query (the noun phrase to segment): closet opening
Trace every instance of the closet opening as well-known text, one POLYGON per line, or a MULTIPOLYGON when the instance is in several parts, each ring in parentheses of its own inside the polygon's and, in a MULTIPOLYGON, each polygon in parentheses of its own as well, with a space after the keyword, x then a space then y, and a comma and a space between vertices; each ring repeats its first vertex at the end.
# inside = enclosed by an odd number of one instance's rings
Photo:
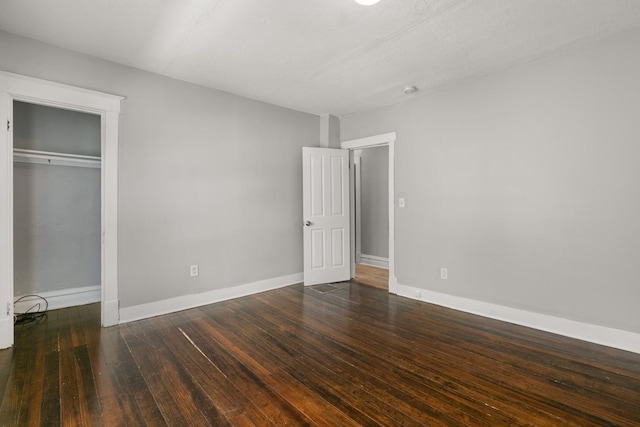
POLYGON ((102 207, 101 140, 101 116, 97 114, 13 100, 13 265, 14 317, 16 325, 38 321, 45 311, 99 302, 101 298, 101 211, 102 207))
POLYGON ((82 284, 82 288, 91 288, 100 285, 100 305, 83 307, 94 307, 103 327, 119 324, 118 269, 118 142, 120 108, 124 97, 16 74, 0 71, 0 122, 7 125, 5 132, 0 132, 0 305, 0 348, 10 348, 14 342, 14 290, 14 247, 14 213, 20 216, 22 211, 14 210, 14 157, 28 158, 37 165, 36 161, 47 162, 39 166, 61 165, 70 163, 79 164, 95 162, 95 153, 75 154, 79 151, 54 151, 50 146, 40 150, 34 146, 19 148, 26 141, 18 142, 18 150, 32 150, 28 152, 14 151, 14 106, 15 102, 43 107, 53 107, 54 111, 87 113, 91 117, 99 117, 100 129, 100 169, 94 168, 100 174, 100 281, 94 284, 82 284), (33 151, 46 151, 41 154, 33 151))

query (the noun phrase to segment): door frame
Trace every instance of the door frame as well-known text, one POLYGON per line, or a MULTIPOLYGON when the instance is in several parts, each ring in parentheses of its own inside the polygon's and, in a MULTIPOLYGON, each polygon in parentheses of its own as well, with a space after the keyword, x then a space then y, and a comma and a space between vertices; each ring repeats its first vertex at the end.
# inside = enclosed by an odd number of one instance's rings
MULTIPOLYGON (((389 293, 398 294, 398 284, 395 272, 395 165, 395 152, 396 132, 389 133, 381 134, 362 138, 344 141, 340 142, 340 148, 351 151, 359 149, 383 146, 389 146, 388 160, 389 162, 389 220, 389 293)), ((352 277, 354 277, 356 256, 355 249, 355 237, 356 227, 354 226, 355 220, 355 209, 351 209, 351 267, 352 277)), ((353 185, 350 185, 350 198, 352 205, 354 202, 353 185)))
POLYGON ((101 323, 103 327, 119 324, 118 280, 118 131, 120 104, 124 97, 118 96, 0 71, 0 125, 7 123, 7 131, 0 132, 0 206, 5 206, 0 211, 0 348, 12 347, 14 338, 13 311, 14 290, 13 199, 13 100, 100 115, 101 119, 101 323))

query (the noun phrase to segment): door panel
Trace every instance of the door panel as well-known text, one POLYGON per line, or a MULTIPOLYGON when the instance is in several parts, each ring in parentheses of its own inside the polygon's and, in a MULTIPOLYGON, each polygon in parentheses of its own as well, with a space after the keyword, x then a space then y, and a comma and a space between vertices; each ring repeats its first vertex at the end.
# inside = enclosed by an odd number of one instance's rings
POLYGON ((311 237, 312 241, 311 246, 312 251, 311 254, 312 259, 311 268, 315 270, 321 269, 325 268, 324 260, 325 256, 325 234, 324 230, 321 229, 317 230, 311 230, 311 237))
MULTIPOLYGON (((344 206, 345 202, 344 193, 344 189, 343 174, 345 167, 342 157, 336 157, 332 156, 330 159, 331 163, 331 211, 333 216, 339 216, 344 215, 344 206)), ((347 175, 348 173, 348 156, 347 158, 347 175)))
POLYGON ((345 262, 343 250, 344 244, 344 229, 332 229, 332 267, 342 267, 344 262, 345 262))
POLYGON ((304 245, 304 285, 336 282, 350 279, 350 241, 349 194, 348 190, 349 172, 348 150, 304 147, 303 152, 303 193, 304 245))

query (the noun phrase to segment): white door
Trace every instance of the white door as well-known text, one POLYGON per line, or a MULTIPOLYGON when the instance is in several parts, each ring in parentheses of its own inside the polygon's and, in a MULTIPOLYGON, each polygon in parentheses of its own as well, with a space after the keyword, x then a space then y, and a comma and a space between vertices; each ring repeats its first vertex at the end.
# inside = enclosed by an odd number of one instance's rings
POLYGON ((349 150, 303 147, 303 194, 304 260, 304 285, 310 285, 350 280, 350 232, 349 195, 349 150))

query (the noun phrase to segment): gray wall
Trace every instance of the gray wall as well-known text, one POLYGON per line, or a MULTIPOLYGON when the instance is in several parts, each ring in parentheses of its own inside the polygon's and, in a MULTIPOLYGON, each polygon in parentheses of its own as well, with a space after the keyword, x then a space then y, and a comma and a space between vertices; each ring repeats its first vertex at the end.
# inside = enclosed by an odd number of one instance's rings
POLYGON ((40 165, 16 163, 14 171, 14 296, 80 287, 100 285, 100 169, 40 165))
POLYGON ((14 101, 13 117, 14 125, 14 147, 18 148, 42 151, 47 151, 92 156, 100 156, 101 145, 100 136, 100 116, 92 114, 22 102, 14 101))
MULTIPOLYGON (((73 288, 100 285, 100 204, 101 200, 100 169, 34 164, 14 163, 14 292, 16 296, 73 288)), ((16 148, 96 156, 100 156, 100 117, 89 114, 14 101, 14 144, 16 148)))
POLYGON ((396 197, 406 197, 407 208, 396 210, 396 275, 401 284, 639 333, 640 329, 640 124, 640 31, 634 31, 482 78, 475 78, 397 106, 348 115, 342 119, 341 137, 347 140, 396 130, 396 197), (449 280, 439 280, 439 267, 449 268, 449 280))
POLYGON ((125 96, 120 121, 119 196, 119 284, 121 308, 183 295, 208 291, 302 272, 302 207, 301 146, 319 146, 319 121, 318 117, 163 77, 4 33, 0 33, 0 69, 7 71, 125 96), (200 264, 200 278, 189 278, 189 264, 200 264))
POLYGON ((388 170, 388 147, 364 148, 361 153, 361 248, 362 254, 388 258, 389 240, 389 233, 388 170))

